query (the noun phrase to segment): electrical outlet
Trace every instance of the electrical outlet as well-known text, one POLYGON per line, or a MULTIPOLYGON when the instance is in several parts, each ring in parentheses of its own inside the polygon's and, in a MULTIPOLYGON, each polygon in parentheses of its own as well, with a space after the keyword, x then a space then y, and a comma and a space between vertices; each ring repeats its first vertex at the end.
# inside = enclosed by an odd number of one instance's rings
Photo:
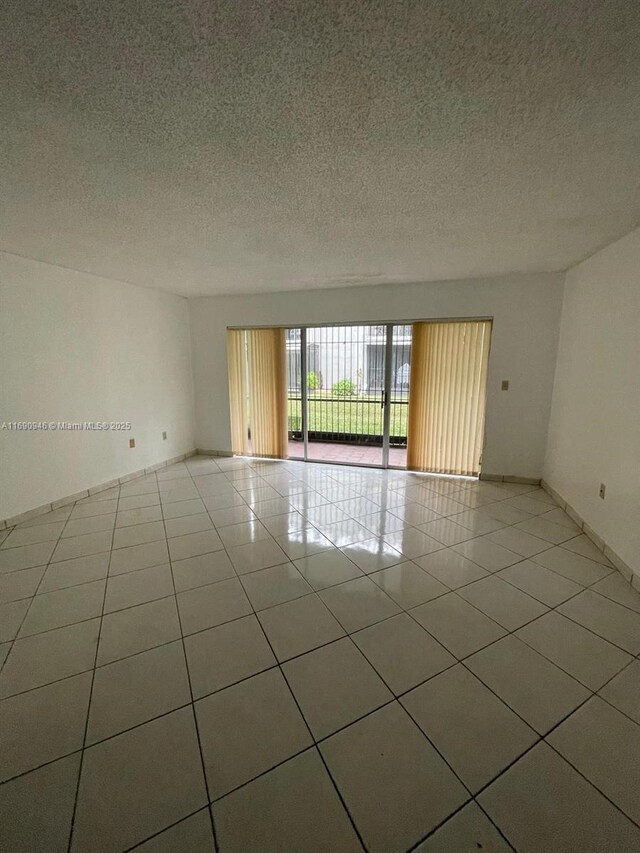
POLYGON ((129 439, 129 448, 135 448, 135 440, 136 439, 133 438, 129 439))
POLYGON ((501 385, 501 390, 504 391, 508 391, 509 389, 509 380, 502 380, 501 385))
POLYGON ((600 484, 599 493, 599 497, 604 500, 605 499, 606 485, 602 483, 600 484))
POLYGON ((165 440, 167 439, 167 433, 168 432, 164 431, 162 433, 162 439, 165 440))

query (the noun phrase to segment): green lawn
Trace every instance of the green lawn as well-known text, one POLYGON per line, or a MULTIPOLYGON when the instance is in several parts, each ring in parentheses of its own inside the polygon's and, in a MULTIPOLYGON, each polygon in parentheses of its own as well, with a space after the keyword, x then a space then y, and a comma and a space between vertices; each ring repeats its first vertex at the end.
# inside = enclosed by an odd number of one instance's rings
MULTIPOLYGON (((383 428, 383 411, 380 404, 380 397, 346 397, 340 400, 329 401, 322 399, 322 392, 315 392, 320 399, 314 399, 314 394, 310 391, 308 399, 309 421, 308 428, 310 432, 326 432, 367 435, 381 435, 383 428)), ((390 435, 407 436, 407 404, 391 402, 391 412, 390 435)), ((301 430, 301 400, 289 399, 288 403, 289 423, 289 430, 301 430)))

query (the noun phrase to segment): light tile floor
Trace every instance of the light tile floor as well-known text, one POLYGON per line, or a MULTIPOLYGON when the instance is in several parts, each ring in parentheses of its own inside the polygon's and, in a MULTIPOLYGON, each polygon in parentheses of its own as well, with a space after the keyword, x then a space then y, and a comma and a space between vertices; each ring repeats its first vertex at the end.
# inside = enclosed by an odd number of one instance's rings
POLYGON ((4 851, 214 851, 380 851, 640 851, 640 597, 543 491, 534 487, 329 465, 196 457, 0 533, 0 850, 4 851))

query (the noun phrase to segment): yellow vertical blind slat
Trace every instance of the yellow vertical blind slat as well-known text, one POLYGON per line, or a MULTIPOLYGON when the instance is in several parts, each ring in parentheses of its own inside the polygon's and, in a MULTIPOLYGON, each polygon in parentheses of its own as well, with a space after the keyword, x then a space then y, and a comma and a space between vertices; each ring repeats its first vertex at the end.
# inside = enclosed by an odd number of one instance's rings
POLYGON ((287 418, 287 383, 285 330, 281 328, 266 329, 234 329, 227 332, 232 451, 236 454, 245 455, 250 454, 280 458, 286 458, 288 450, 287 418))
POLYGON ((249 385, 251 450, 254 455, 278 458, 286 458, 288 450, 287 415, 287 383, 285 329, 281 328, 246 329, 249 385))
POLYGON ((228 371, 229 385, 231 429, 232 453, 243 455, 248 452, 248 414, 247 403, 248 393, 246 376, 245 330, 227 330, 227 339, 228 371))
POLYGON ((416 323, 413 327, 408 426, 407 469, 442 473, 472 475, 479 473, 484 427, 486 382, 491 328, 491 321, 472 321, 468 322, 416 323))

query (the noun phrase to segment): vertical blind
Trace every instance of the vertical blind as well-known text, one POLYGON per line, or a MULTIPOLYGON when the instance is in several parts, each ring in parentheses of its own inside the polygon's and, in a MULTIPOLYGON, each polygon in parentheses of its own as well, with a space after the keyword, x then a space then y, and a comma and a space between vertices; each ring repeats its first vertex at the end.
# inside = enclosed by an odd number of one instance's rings
POLYGON ((413 327, 408 424, 407 469, 474 476, 479 472, 484 428, 486 381, 491 331, 491 321, 470 321, 472 322, 416 323, 413 327))
POLYGON ((232 449, 234 453, 282 458, 286 458, 288 450, 287 419, 287 386, 285 330, 281 328, 264 329, 228 330, 228 354, 232 449))
POLYGON ((245 455, 249 453, 248 437, 249 433, 248 416, 248 395, 246 361, 246 330, 228 330, 227 337, 228 370, 229 386, 232 450, 234 454, 245 455))

